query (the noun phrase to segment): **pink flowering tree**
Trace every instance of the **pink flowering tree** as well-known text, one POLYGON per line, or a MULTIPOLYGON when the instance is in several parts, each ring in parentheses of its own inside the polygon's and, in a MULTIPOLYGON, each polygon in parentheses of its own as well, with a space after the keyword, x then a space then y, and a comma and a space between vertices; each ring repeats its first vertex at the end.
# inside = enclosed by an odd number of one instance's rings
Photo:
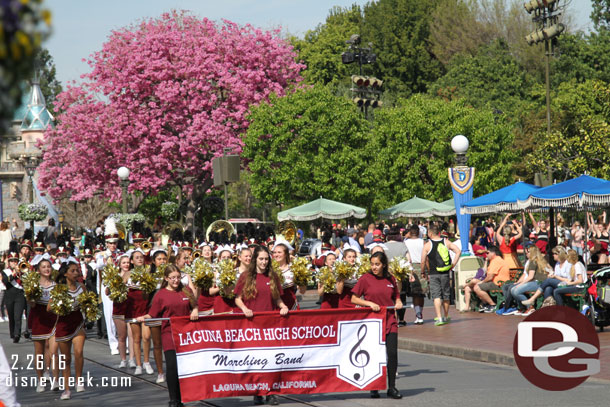
POLYGON ((177 185, 190 194, 207 190, 211 185, 211 160, 229 147, 239 154, 243 145, 241 137, 249 126, 245 117, 250 107, 268 99, 271 92, 282 96, 300 81, 300 71, 305 67, 295 61, 296 55, 289 44, 280 38, 277 31, 264 32, 249 25, 241 26, 228 21, 217 23, 181 12, 172 12, 113 32, 101 50, 90 57, 91 72, 83 76, 83 84, 70 86, 58 96, 55 106, 58 114, 56 128, 48 130, 40 146, 44 151, 39 180, 40 187, 55 199, 66 198, 77 201, 99 194, 117 202, 121 197, 116 170, 123 165, 130 169, 130 192, 141 191, 145 194, 154 194, 164 188, 177 185))

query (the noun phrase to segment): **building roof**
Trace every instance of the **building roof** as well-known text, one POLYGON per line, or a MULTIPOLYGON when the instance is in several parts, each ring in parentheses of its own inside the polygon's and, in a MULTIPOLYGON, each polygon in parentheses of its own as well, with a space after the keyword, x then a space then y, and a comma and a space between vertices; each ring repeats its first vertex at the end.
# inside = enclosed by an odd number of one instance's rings
POLYGON ((53 116, 46 107, 46 103, 40 87, 38 79, 36 75, 33 81, 30 94, 27 105, 27 109, 22 117, 21 131, 45 131, 49 126, 53 126, 54 117, 53 116))

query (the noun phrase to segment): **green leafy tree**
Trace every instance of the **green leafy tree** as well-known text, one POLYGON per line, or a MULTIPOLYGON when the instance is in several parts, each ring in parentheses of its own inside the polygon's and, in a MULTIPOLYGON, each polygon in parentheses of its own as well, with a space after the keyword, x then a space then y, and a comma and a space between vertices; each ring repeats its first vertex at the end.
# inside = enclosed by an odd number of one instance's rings
POLYGON ((379 210, 415 196, 438 201, 445 200, 452 196, 448 176, 448 168, 454 166, 454 154, 450 146, 451 139, 458 134, 463 134, 469 139, 468 164, 476 168, 475 194, 486 194, 513 181, 512 166, 517 157, 511 148, 512 141, 511 128, 505 121, 503 116, 499 116, 488 110, 477 110, 469 106, 462 100, 448 102, 419 94, 407 99, 401 100, 398 105, 390 109, 382 109, 377 114, 372 140, 368 143, 367 148, 372 164, 367 170, 367 178, 375 179, 373 211, 379 210))
POLYGON ((597 30, 606 29, 610 27, 610 0, 591 0, 592 6, 592 12, 590 17, 594 24, 594 26, 597 30))
POLYGON ((561 54, 557 57, 551 59, 551 84, 554 89, 561 83, 575 80, 580 83, 594 79, 610 82, 610 32, 606 29, 602 29, 598 32, 592 32, 588 34, 581 33, 569 34, 565 34, 560 37, 560 46, 561 54))
POLYGON ((367 205, 371 192, 367 178, 363 175, 366 164, 363 148, 368 141, 369 124, 350 101, 334 95, 327 87, 317 85, 311 88, 303 89, 281 98, 272 97, 269 103, 264 103, 253 109, 249 117, 250 125, 244 140, 243 157, 249 160, 252 192, 260 201, 289 206, 300 204, 322 196, 328 198, 358 205, 367 205))
POLYGON ((346 41, 353 34, 359 33, 362 20, 362 12, 359 6, 355 5, 349 8, 334 7, 330 11, 325 23, 319 25, 313 30, 308 31, 303 39, 293 38, 291 43, 299 53, 299 57, 307 67, 302 73, 305 81, 311 84, 331 84, 336 85, 341 82, 345 82, 352 71, 350 66, 343 64, 341 58, 341 53, 346 50, 346 41))
POLYGON ((52 109, 56 96, 63 91, 61 84, 56 77, 56 68, 53 59, 48 50, 43 48, 37 55, 37 59, 40 69, 40 87, 48 107, 52 109))
MULTIPOLYGON (((574 82, 561 84, 552 100, 553 111, 558 113, 553 117, 556 124, 553 131, 549 136, 539 137, 535 150, 527 158, 535 170, 544 171, 550 168, 553 172, 555 177, 562 180, 578 176, 586 171, 595 177, 610 178, 610 84, 600 81, 590 80, 578 85, 574 82)), ((545 130, 539 128, 539 135, 543 135, 545 130)))
POLYGON ((528 91, 531 86, 530 80, 523 69, 515 59, 505 41, 499 40, 491 44, 481 47, 474 57, 464 54, 456 55, 449 64, 447 73, 431 87, 430 93, 447 99, 458 98, 463 98, 467 103, 476 108, 488 107, 498 109, 510 115, 522 105, 522 101, 527 99, 528 91))
POLYGON ((420 92, 425 92, 428 86, 444 73, 441 62, 434 56, 429 48, 429 26, 432 14, 436 7, 436 1, 408 0, 381 0, 368 3, 364 8, 364 22, 361 33, 363 43, 372 42, 374 51, 377 55, 377 63, 372 66, 373 73, 385 81, 384 86, 386 91, 395 92, 404 96, 420 92))

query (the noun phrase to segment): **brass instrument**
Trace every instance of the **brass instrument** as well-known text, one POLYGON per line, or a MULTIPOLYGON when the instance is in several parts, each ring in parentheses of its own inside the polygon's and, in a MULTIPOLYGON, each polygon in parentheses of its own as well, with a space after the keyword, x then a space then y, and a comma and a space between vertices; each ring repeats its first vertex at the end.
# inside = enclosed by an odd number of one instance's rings
POLYGON ((18 270, 23 273, 24 272, 28 272, 31 268, 31 266, 29 262, 23 259, 18 263, 18 270))
POLYGON ((183 233, 185 229, 184 227, 181 223, 177 222, 171 222, 164 226, 164 227, 162 231, 161 238, 161 242, 162 246, 167 247, 171 236, 173 231, 177 229, 180 229, 183 233))
POLYGON ((290 245, 294 246, 297 241, 298 234, 296 225, 291 221, 282 221, 279 225, 276 235, 276 239, 282 238, 287 241, 290 245))
POLYGON ((141 243, 141 249, 146 253, 150 252, 150 251, 152 248, 152 244, 151 242, 146 240, 141 243))
POLYGON ((219 233, 226 231, 228 238, 236 234, 235 229, 232 224, 225 220, 217 220, 210 224, 207 229, 206 234, 206 239, 209 243, 210 239, 210 234, 214 232, 219 233))
POLYGON ((202 254, 200 250, 195 250, 192 255, 193 260, 200 258, 202 254))
POLYGON ((125 226, 120 223, 116 222, 116 226, 118 233, 120 239, 125 240, 127 235, 127 232, 125 226))

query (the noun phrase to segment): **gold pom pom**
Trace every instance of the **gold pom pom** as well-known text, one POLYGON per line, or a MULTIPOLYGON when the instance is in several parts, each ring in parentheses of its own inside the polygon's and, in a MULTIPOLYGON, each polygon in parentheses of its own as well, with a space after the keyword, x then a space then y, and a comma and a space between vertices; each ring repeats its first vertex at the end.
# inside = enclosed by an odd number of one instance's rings
POLYGON ((57 315, 62 316, 68 315, 73 309, 74 300, 68 292, 68 287, 64 284, 58 284, 53 287, 50 294, 51 304, 51 311, 57 315))
POLYGON ((342 260, 343 261, 336 261, 334 265, 335 273, 336 277, 338 281, 342 281, 352 279, 356 271, 355 267, 347 262, 342 260))
POLYGON ((120 274, 119 268, 110 261, 104 268, 102 274, 102 280, 104 284, 109 290, 109 294, 108 296, 113 302, 120 303, 124 302, 127 299, 128 291, 127 287, 123 279, 120 274))
POLYGON ((336 277, 332 269, 324 265, 318 272, 318 282, 322 285, 324 293, 332 293, 337 291, 335 286, 336 282, 336 277))
POLYGON ((138 285, 141 290, 148 294, 152 293, 156 289, 157 285, 157 280, 154 275, 150 271, 150 266, 137 266, 131 271, 130 276, 132 282, 138 285))
POLYGON ((293 260, 290 267, 294 275, 294 281, 295 285, 300 286, 306 286, 313 285, 313 274, 311 269, 309 260, 304 257, 298 257, 293 260))
POLYGON ((204 290, 209 290, 209 288, 213 286, 214 282, 214 270, 211 264, 207 261, 201 258, 199 258, 194 261, 193 266, 193 271, 191 275, 192 281, 195 286, 204 290))
POLYGON ((226 259, 217 263, 218 274, 217 285, 219 287, 221 296, 227 298, 234 298, 235 296, 233 289, 235 285, 237 278, 237 273, 233 263, 231 259, 226 259))
POLYGON ((102 312, 98 305, 98 297, 94 292, 90 291, 86 291, 77 296, 77 300, 84 315, 86 320, 89 322, 93 322, 98 320, 102 316, 102 312))
POLYGON ((41 298, 42 294, 42 289, 40 285, 40 274, 35 271, 30 271, 24 274, 23 274, 21 278, 25 296, 27 301, 35 301, 41 298))
POLYGON ((390 261, 389 268, 389 272, 395 277, 398 282, 406 278, 413 269, 409 261, 404 257, 395 257, 390 261))
POLYGON ((366 254, 362 254, 358 260, 358 266, 357 271, 358 277, 360 277, 370 271, 371 271, 370 259, 370 255, 366 254))

